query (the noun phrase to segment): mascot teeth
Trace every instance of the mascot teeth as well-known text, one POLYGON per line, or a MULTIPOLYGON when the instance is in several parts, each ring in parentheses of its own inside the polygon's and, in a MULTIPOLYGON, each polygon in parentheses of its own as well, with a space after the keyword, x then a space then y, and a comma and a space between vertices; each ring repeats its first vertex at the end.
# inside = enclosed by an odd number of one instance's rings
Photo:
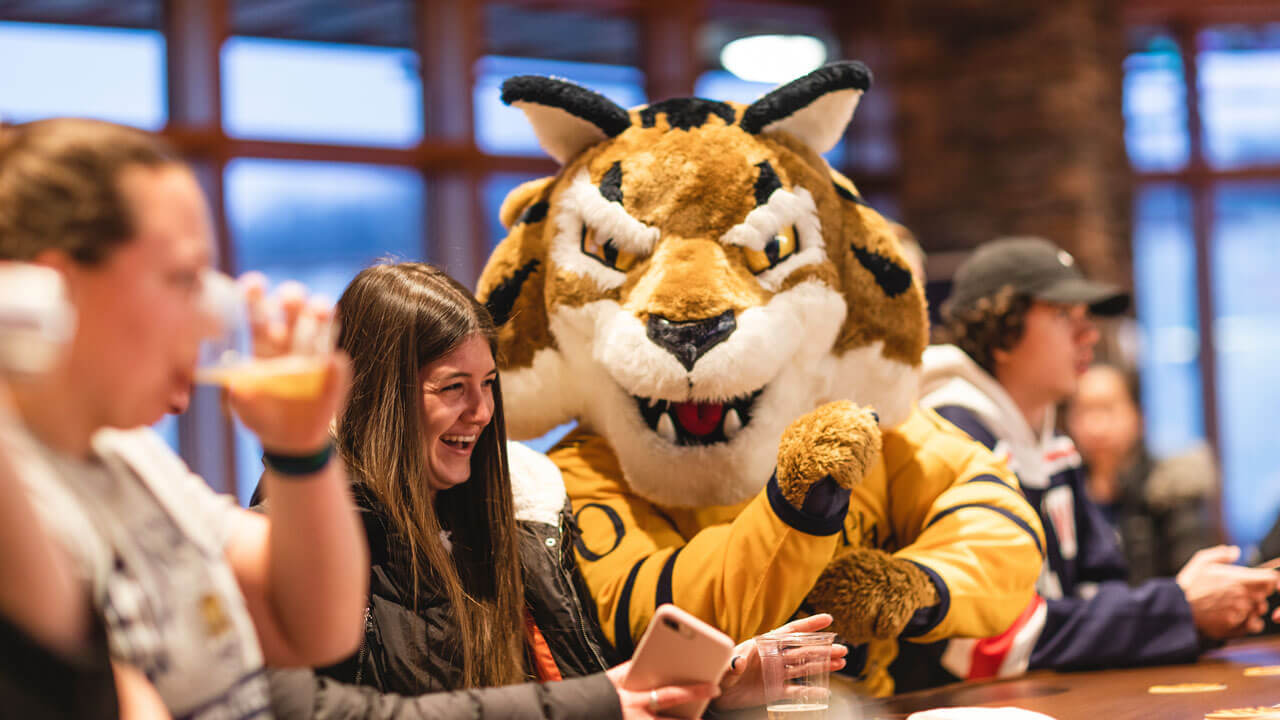
POLYGON ((662 439, 670 443, 676 443, 676 433, 674 425, 669 414, 663 412, 660 417, 657 424, 656 431, 662 439))
POLYGON ((725 417, 723 425, 723 432, 728 439, 732 439, 742 427, 742 421, 736 409, 730 409, 725 417))
POLYGON ((683 446, 697 446, 728 442, 736 436, 750 420, 750 412, 763 389, 750 394, 724 402, 675 402, 657 399, 636 397, 635 402, 646 425, 667 443, 683 446))

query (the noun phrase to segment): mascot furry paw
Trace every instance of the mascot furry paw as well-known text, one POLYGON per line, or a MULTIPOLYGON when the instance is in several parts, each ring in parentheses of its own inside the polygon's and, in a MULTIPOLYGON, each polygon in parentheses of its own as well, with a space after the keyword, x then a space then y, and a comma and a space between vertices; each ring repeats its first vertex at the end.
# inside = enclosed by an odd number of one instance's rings
POLYGON ((881 436, 872 411, 858 408, 848 401, 837 401, 822 406, 794 421, 785 431, 779 446, 777 468, 778 485, 782 495, 794 506, 803 508, 806 503, 814 506, 822 495, 814 492, 824 480, 848 491, 864 477, 881 450, 881 436))
POLYGON ((563 472, 582 534, 576 548, 606 634, 627 655, 659 604, 673 601, 742 641, 815 607, 832 612, 851 641, 869 641, 851 668, 872 694, 892 691, 888 667, 901 640, 929 641, 958 636, 987 636, 1004 630, 1029 601, 1041 565, 1042 529, 1006 468, 935 415, 914 409, 918 367, 927 335, 925 301, 902 260, 890 225, 862 200, 855 186, 820 158, 840 138, 871 78, 865 67, 853 62, 828 65, 747 105, 681 97, 626 111, 599 94, 560 79, 526 76, 506 81, 502 99, 524 111, 544 149, 563 166, 556 176, 526 183, 508 195, 500 215, 510 234, 493 252, 477 288, 498 325, 507 426, 513 437, 535 437, 571 420, 579 427, 549 454, 563 472))
POLYGON ((938 603, 937 591, 926 573, 910 562, 896 559, 887 553, 873 548, 850 548, 837 555, 820 575, 808 597, 808 601, 815 609, 832 613, 835 619, 832 627, 846 642, 857 644, 896 638, 903 630, 916 611, 938 603))

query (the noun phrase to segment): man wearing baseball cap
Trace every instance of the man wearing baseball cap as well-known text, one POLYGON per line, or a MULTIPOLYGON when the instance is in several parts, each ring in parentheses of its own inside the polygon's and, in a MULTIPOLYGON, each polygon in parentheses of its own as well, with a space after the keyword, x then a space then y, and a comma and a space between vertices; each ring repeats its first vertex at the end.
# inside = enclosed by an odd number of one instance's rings
POLYGON ((927 646, 904 646, 893 671, 900 691, 953 680, 1016 675, 1036 668, 1068 669, 1190 662, 1216 641, 1259 631, 1267 595, 1278 587, 1274 571, 1234 566, 1238 548, 1217 547, 1198 552, 1174 578, 1158 578, 1130 588, 1124 559, 1112 529, 1085 493, 1085 468, 1070 438, 1055 433, 1055 406, 1073 395, 1078 377, 1091 365, 1099 333, 1092 318, 1123 313, 1130 299, 1121 289, 1086 279, 1069 254, 1041 237, 998 238, 978 248, 956 271, 951 298, 943 305, 943 335, 954 344, 929 347, 924 356, 921 405, 934 410, 1007 461, 1045 527, 1044 565, 1036 597, 1010 629, 996 638, 954 640, 927 646))

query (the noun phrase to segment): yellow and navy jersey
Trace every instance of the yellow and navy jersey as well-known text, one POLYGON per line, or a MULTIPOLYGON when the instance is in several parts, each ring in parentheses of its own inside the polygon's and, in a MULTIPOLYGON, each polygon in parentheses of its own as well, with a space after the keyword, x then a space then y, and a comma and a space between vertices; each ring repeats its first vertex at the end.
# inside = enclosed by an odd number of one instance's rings
MULTIPOLYGON (((1013 474, 988 451, 930 411, 915 411, 902 425, 884 432, 882 459, 831 513, 818 517, 788 505, 773 479, 759 494, 737 505, 691 509, 659 506, 630 491, 615 455, 603 438, 583 430, 571 434, 549 454, 562 471, 582 535, 577 547, 582 572, 596 601, 606 635, 621 653, 628 656, 659 604, 672 601, 741 641, 779 626, 797 614, 814 582, 842 545, 880 548, 921 566, 936 584, 941 602, 928 613, 928 622, 910 626, 914 641, 928 642, 951 637, 980 637, 1003 632, 1030 601, 1043 559, 1044 538, 1039 520, 1020 492, 1013 474)), ((895 639, 867 647, 860 674, 866 692, 883 695, 893 691, 886 669, 898 652, 895 639)))

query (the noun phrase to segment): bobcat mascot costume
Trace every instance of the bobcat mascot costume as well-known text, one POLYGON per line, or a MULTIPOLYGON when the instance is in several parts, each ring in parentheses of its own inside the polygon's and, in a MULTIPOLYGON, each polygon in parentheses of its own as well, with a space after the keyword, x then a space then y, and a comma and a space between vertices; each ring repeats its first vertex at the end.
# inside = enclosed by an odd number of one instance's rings
POLYGON ((927 323, 922 293, 905 267, 888 223, 861 200, 854 186, 819 157, 839 140, 870 77, 861 63, 838 63, 816 70, 747 106, 694 98, 669 100, 627 111, 592 91, 558 79, 524 76, 506 81, 502 100, 525 111, 544 149, 563 166, 556 176, 526 183, 509 194, 500 213, 510 235, 496 248, 479 281, 479 294, 500 327, 501 376, 510 435, 533 438, 573 419, 580 427, 549 454, 562 470, 582 534, 576 549, 607 635, 622 654, 629 654, 659 604, 672 601, 741 640, 780 625, 799 612, 829 611, 842 638, 854 646, 849 665, 870 694, 892 693, 889 671, 899 636, 925 642, 953 636, 993 636, 1008 627, 1030 600, 1042 559, 1042 529, 1011 474, 979 445, 913 402, 927 323))

